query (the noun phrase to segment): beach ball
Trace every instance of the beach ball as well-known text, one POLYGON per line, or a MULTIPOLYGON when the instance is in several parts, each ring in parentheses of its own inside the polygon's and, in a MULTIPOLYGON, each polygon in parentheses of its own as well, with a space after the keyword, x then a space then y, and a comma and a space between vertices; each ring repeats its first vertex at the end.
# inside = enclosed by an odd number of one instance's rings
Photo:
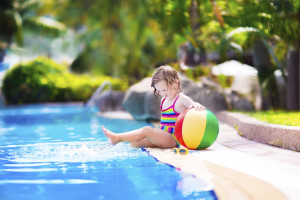
POLYGON ((189 149, 198 150, 207 148, 213 144, 217 138, 219 131, 219 126, 218 121, 214 114, 210 110, 201 111, 197 111, 193 108, 190 108, 181 113, 178 117, 175 124, 175 136, 179 143, 189 149))

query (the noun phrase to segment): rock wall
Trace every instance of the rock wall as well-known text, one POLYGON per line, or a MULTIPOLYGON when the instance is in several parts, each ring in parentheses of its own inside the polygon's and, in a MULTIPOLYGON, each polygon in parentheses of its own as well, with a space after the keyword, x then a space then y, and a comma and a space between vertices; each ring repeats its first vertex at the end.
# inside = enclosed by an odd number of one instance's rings
MULTIPOLYGON (((246 99, 242 97, 235 93, 226 94, 222 88, 214 82, 204 79, 202 82, 196 83, 184 76, 180 75, 180 78, 182 82, 183 89, 183 93, 191 97, 195 101, 200 103, 213 112, 224 110, 232 109, 245 110, 253 110, 254 108, 252 104, 246 99)), ((125 110, 126 110, 132 115, 135 120, 147 120, 160 121, 160 102, 161 98, 156 98, 153 93, 153 88, 151 88, 151 78, 145 78, 140 82, 130 87, 130 88, 126 93, 122 104, 125 110)))

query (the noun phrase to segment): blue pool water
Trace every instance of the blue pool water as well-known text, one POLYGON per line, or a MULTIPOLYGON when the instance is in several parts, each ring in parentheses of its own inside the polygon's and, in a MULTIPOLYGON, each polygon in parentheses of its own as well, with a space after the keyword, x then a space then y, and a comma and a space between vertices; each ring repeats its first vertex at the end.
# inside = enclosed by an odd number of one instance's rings
POLYGON ((138 148, 133 148, 128 144, 109 145, 101 130, 102 124, 113 131, 122 132, 142 127, 151 124, 130 120, 103 118, 93 109, 83 112, 80 105, 49 105, 45 104, 6 108, 0 110, 0 199, 6 200, 15 199, 56 199, 98 199, 137 199, 148 200, 189 199, 217 199, 210 185, 190 175, 181 172, 167 165, 158 162, 145 151, 138 148))

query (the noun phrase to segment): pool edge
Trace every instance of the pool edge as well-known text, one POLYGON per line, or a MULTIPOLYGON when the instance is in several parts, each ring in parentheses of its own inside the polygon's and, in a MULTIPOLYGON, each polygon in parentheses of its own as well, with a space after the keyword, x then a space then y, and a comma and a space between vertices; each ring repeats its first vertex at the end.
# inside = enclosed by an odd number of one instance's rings
POLYGON ((238 200, 247 199, 275 199, 288 199, 281 191, 274 187, 270 184, 264 181, 254 177, 241 172, 236 171, 204 160, 191 154, 184 156, 175 155, 172 150, 168 149, 147 148, 148 153, 159 161, 175 167, 183 171, 191 174, 196 176, 212 185, 218 199, 240 199, 238 200))

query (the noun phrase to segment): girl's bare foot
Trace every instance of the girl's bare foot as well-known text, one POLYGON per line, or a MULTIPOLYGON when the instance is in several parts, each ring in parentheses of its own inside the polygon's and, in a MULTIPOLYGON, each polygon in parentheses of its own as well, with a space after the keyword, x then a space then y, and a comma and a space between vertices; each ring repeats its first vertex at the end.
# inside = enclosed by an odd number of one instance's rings
POLYGON ((114 145, 118 143, 119 142, 119 138, 117 134, 112 132, 104 127, 103 125, 102 127, 103 133, 104 133, 106 137, 110 140, 110 143, 114 145))

